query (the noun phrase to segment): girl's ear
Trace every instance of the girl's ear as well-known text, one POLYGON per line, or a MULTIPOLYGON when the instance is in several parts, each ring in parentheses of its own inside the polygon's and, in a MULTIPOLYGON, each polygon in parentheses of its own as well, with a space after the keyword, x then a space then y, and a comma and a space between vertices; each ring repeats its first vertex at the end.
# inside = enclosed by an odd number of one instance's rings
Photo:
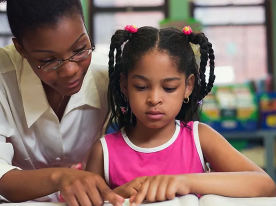
POLYGON ((128 92, 127 83, 127 79, 124 74, 121 73, 120 76, 120 87, 121 91, 124 95, 127 99, 128 97, 128 92))
POLYGON ((194 88, 195 78, 194 74, 192 74, 187 78, 186 82, 185 91, 184 98, 188 98, 191 94, 194 88))

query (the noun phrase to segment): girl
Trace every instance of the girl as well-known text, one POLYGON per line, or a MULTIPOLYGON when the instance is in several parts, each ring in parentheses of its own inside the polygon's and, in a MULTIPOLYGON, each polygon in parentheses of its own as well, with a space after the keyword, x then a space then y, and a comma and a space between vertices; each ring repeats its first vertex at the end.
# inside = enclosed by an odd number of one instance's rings
POLYGON ((100 62, 94 62, 98 55, 93 53, 94 45, 90 40, 85 28, 81 2, 76 0, 7 0, 7 12, 9 25, 14 36, 12 45, 0 49, 0 195, 13 202, 19 202, 40 198, 39 201, 58 201, 58 190, 70 206, 89 205, 100 205, 106 198, 114 204, 124 201, 110 190, 104 181, 99 175, 69 168, 80 162, 86 162, 86 156, 95 140, 100 136, 108 110, 106 98, 107 90, 107 68, 100 62))
POLYGON ((88 162, 87 169, 104 177, 109 186, 125 198, 131 197, 130 201, 134 205, 139 205, 144 199, 151 202, 171 199, 178 195, 184 195, 190 193, 203 195, 212 194, 235 197, 250 197, 275 196, 275 185, 273 181, 264 171, 233 148, 221 135, 205 124, 193 120, 197 113, 201 101, 211 90, 215 79, 214 72, 214 52, 211 44, 203 33, 193 33, 190 27, 186 27, 181 31, 171 28, 159 30, 151 27, 142 27, 138 29, 133 26, 127 26, 125 30, 119 30, 112 36, 109 57, 109 100, 112 113, 109 122, 110 126, 113 122, 118 126, 118 131, 113 134, 107 135, 95 144, 88 162), (200 45, 201 61, 198 69, 194 54, 190 43, 200 45), (209 82, 205 83, 205 72, 208 58, 210 62, 210 71, 209 82), (205 173, 205 159, 216 172, 212 173, 205 173), (114 61, 114 53, 116 49, 116 56, 114 61))

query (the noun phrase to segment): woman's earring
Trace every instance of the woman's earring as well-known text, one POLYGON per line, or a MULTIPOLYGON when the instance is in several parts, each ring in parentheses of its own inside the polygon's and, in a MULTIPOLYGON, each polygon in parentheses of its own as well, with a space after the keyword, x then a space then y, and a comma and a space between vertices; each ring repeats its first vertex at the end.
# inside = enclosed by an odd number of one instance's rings
POLYGON ((185 104, 189 103, 189 97, 185 98, 184 97, 183 101, 185 104))

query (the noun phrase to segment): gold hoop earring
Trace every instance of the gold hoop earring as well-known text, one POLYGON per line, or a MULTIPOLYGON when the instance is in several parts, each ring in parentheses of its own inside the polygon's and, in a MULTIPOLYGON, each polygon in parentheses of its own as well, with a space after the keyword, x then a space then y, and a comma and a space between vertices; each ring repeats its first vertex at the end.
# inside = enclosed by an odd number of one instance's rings
POLYGON ((187 104, 188 102, 189 104, 189 97, 183 99, 183 103, 187 104))

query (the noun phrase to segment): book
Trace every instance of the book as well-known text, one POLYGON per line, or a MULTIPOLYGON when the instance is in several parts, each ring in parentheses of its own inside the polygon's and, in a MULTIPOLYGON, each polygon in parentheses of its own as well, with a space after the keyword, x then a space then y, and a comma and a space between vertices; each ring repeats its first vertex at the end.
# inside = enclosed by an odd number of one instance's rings
MULTIPOLYGON (((143 206, 223 206, 271 206, 276 205, 276 197, 271 197, 265 198, 267 197, 249 198, 236 198, 226 197, 215 195, 205 195, 199 198, 194 195, 191 194, 183 196, 174 198, 175 199, 167 201, 152 203, 144 203, 140 205, 143 206)), ((60 203, 38 202, 29 202, 27 203, 6 203, 0 205, 3 206, 56 206, 67 206, 66 203, 60 203)), ((127 199, 122 206, 129 206, 129 202, 127 199)), ((107 202, 103 205, 106 206, 111 206, 111 204, 107 202)))

